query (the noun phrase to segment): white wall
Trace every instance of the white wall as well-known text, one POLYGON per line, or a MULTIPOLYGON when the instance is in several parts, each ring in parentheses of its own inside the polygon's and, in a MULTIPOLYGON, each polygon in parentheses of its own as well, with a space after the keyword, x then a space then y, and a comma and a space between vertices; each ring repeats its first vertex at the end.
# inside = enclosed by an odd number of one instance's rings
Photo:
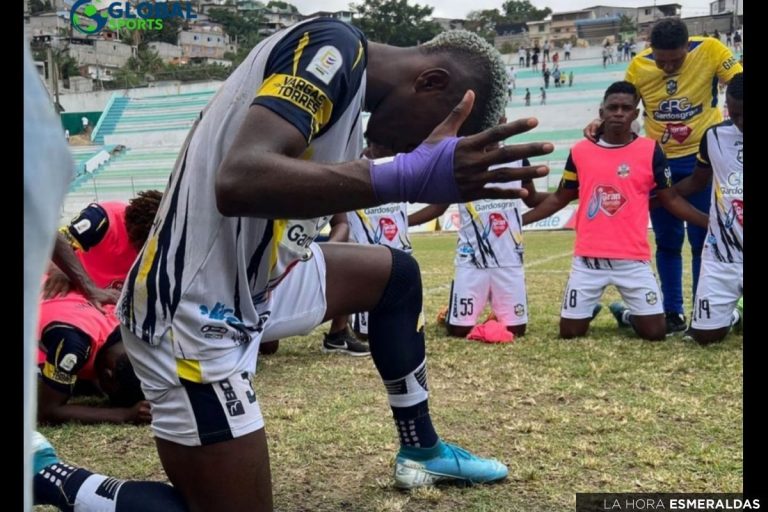
POLYGON ((60 102, 67 113, 74 112, 86 112, 103 111, 113 93, 134 98, 169 95, 217 90, 223 81, 210 81, 191 84, 147 88, 125 89, 106 91, 97 91, 86 93, 60 94, 60 102))

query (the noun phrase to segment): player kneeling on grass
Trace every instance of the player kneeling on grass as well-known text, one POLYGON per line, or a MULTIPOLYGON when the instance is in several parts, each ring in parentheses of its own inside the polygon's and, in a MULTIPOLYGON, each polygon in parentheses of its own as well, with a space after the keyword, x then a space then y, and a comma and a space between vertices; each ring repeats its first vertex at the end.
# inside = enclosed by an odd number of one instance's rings
MULTIPOLYGON (((458 204, 460 223, 455 260, 455 275, 452 285, 445 317, 446 328, 449 335, 464 338, 471 332, 489 299, 495 319, 516 336, 524 335, 527 327, 528 311, 523 262, 523 240, 520 207, 521 200, 529 207, 534 207, 542 202, 550 193, 536 191, 532 179, 508 185, 513 187, 526 189, 527 195, 522 199, 495 200, 487 199, 458 204)), ((443 214, 449 205, 433 205, 424 209, 427 216, 433 218, 443 214)), ((504 167, 527 167, 531 164, 526 159, 510 163, 504 167)))
POLYGON ((574 258, 561 309, 560 334, 561 338, 571 338, 585 335, 593 316, 593 311, 607 285, 615 285, 629 308, 619 303, 612 304, 611 309, 621 326, 632 326, 639 336, 648 340, 665 339, 666 330, 661 293, 650 263, 650 249, 648 241, 649 195, 654 190, 661 205, 681 219, 703 227, 707 226, 707 216, 692 206, 672 189, 671 176, 664 153, 656 141, 633 134, 631 124, 639 116, 637 91, 632 83, 621 81, 613 84, 606 90, 599 114, 604 123, 604 131, 596 143, 585 139, 572 147, 558 190, 536 207, 523 215, 523 225, 547 218, 578 197, 580 206, 577 213, 574 258))
POLYGON ((484 151, 487 146, 533 128, 537 121, 529 119, 494 127, 506 104, 506 79, 500 55, 480 37, 467 32, 447 32, 417 48, 401 48, 371 43, 354 27, 334 19, 312 18, 264 39, 219 89, 190 132, 171 177, 152 232, 127 278, 118 307, 126 348, 152 408, 152 427, 165 472, 192 511, 272 511, 271 471, 264 420, 252 383, 259 343, 281 318, 301 318, 305 326, 359 311, 370 311, 369 344, 373 361, 384 384, 401 445, 395 458, 394 485, 410 488, 447 480, 480 483, 504 479, 509 471, 501 462, 476 456, 438 437, 430 415, 420 272, 415 260, 401 251, 378 246, 326 243, 317 251, 312 242, 332 214, 396 202, 442 203, 519 197, 519 190, 485 190, 485 183, 514 181, 546 175, 547 168, 516 168, 487 173, 488 166, 552 152, 552 144, 530 143, 484 151), (398 155, 392 159, 362 160, 362 108, 372 112, 366 135, 398 155), (303 268, 313 286, 297 296, 283 291, 285 276, 303 268))
POLYGON ((743 73, 733 76, 727 88, 726 99, 730 119, 709 128, 701 139, 696 167, 692 175, 676 184, 675 189, 682 195, 688 195, 704 188, 713 180, 708 232, 702 253, 702 264, 695 298, 692 324, 686 334, 702 345, 721 341, 728 333, 731 326, 738 326, 742 323, 743 309, 742 295, 743 291, 743 73))

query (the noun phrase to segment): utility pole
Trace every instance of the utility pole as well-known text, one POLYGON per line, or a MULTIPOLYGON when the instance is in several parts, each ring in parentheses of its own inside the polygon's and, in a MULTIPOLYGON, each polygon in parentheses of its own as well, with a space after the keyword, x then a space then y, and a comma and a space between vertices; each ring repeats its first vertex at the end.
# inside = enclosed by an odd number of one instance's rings
POLYGON ((54 105, 56 113, 59 114, 60 112, 59 92, 58 81, 58 67, 55 63, 53 53, 53 49, 49 46, 47 50, 48 63, 48 67, 50 76, 51 83, 51 87, 54 93, 54 97, 55 101, 54 105))

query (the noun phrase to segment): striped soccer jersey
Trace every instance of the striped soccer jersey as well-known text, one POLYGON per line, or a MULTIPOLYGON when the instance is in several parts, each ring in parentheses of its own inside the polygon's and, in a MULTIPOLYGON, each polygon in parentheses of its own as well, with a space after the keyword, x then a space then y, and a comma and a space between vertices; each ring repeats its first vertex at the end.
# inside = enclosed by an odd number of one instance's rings
MULTIPOLYGON (((306 138, 308 146, 301 158, 322 162, 339 162, 357 159, 363 148, 361 116, 365 94, 365 71, 367 63, 367 43, 362 33, 351 25, 324 17, 299 23, 262 41, 221 87, 192 128, 178 158, 150 235, 126 281, 118 308, 119 320, 138 337, 153 345, 172 339, 177 357, 201 362, 225 355, 235 347, 254 340, 262 331, 270 313, 270 293, 296 264, 311 257, 309 245, 331 217, 305 220, 273 219, 246 217, 225 217, 219 213, 215 195, 215 174, 231 145, 252 104, 267 108, 293 125, 306 138)), ((255 172, 252 180, 260 180, 255 172)))
POLYGON ((712 168, 712 197, 709 215, 708 235, 705 242, 702 258, 729 263, 743 263, 743 133, 729 120, 708 129, 700 144, 700 150, 697 156, 700 165, 712 168))

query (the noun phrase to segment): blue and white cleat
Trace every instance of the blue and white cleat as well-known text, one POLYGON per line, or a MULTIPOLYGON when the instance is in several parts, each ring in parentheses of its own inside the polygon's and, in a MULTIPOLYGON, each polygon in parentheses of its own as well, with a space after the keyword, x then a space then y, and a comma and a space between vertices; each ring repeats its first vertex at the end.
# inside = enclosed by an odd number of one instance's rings
POLYGON ((53 447, 47 439, 43 435, 36 431, 34 431, 32 435, 33 464, 34 474, 38 473, 49 465, 59 463, 60 461, 53 447))
POLYGON ((438 453, 434 457, 423 460, 410 454, 417 454, 420 449, 401 448, 396 458, 394 475, 396 488, 410 489, 423 486, 430 486, 440 482, 456 481, 472 484, 492 482, 506 478, 508 474, 507 467, 495 459, 485 459, 478 457, 459 447, 439 440, 437 446, 433 449, 438 453))

